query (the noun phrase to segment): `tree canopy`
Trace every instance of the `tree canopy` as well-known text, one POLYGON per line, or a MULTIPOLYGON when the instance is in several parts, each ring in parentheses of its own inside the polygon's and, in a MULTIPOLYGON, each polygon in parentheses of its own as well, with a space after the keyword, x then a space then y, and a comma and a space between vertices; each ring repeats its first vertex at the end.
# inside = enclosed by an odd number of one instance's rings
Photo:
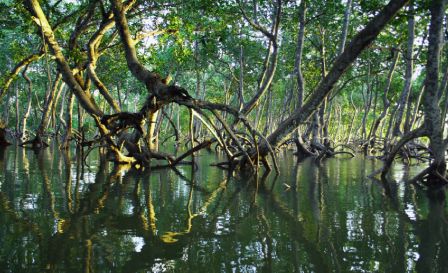
POLYGON ((90 150, 99 147, 108 147, 110 159, 121 164, 168 166, 184 163, 186 158, 203 148, 214 147, 226 154, 228 160, 215 164, 224 168, 242 167, 257 170, 260 163, 269 169, 280 148, 293 147, 299 157, 313 156, 320 160, 342 153, 353 155, 358 152, 384 159, 385 165, 381 171, 385 177, 392 161, 398 156, 409 162, 413 159, 432 162, 421 175, 437 183, 445 183, 445 152, 447 143, 444 124, 448 105, 447 85, 448 77, 444 43, 446 30, 444 24, 445 0, 423 1, 392 0, 388 1, 290 1, 284 0, 222 1, 202 0, 182 1, 112 0, 42 1, 34 0, 18 1, 11 0, 0 3, 3 13, 0 22, 0 103, 2 107, 4 138, 18 139, 21 144, 44 148, 51 137, 61 141, 61 148, 67 148, 71 140, 90 150), (189 143, 189 148, 178 156, 165 146, 173 142, 177 150, 181 143, 189 143))

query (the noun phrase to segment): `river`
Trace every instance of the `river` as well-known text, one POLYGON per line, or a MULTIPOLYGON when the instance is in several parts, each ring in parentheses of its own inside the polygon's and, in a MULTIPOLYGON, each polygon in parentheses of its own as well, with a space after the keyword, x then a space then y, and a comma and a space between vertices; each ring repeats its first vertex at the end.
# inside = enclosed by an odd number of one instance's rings
POLYGON ((0 151, 0 272, 213 272, 448 272, 448 232, 447 209, 443 191, 428 193, 404 181, 419 172, 423 166, 405 166, 397 162, 392 169, 390 190, 386 191, 381 183, 367 178, 368 174, 381 166, 381 162, 359 156, 353 159, 339 158, 325 160, 318 164, 310 159, 298 162, 290 152, 279 155, 280 176, 273 173, 257 178, 239 173, 230 173, 209 165, 224 158, 204 152, 196 157, 197 165, 193 173, 191 165, 181 166, 176 169, 142 170, 117 169, 112 163, 100 161, 97 152, 92 152, 85 161, 72 150, 65 154, 52 147, 39 152, 11 146, 0 151))

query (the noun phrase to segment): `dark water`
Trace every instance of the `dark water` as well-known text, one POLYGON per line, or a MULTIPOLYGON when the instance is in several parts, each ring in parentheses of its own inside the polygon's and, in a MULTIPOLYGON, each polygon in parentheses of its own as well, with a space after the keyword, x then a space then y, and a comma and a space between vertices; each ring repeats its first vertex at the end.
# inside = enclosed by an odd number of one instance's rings
POLYGON ((74 151, 65 155, 52 148, 35 155, 34 151, 13 147, 0 151, 0 272, 221 272, 448 272, 447 209, 441 193, 431 195, 403 182, 403 178, 418 172, 422 167, 406 169, 401 164, 394 167, 390 194, 386 195, 382 186, 376 182, 365 178, 370 171, 382 165, 377 161, 361 159, 330 159, 318 165, 309 160, 299 163, 290 154, 280 157, 281 176, 276 177, 273 173, 257 182, 253 177, 232 176, 208 164, 217 160, 214 155, 198 156, 198 170, 192 174, 190 166, 179 167, 177 172, 170 170, 158 170, 139 172, 114 169, 112 164, 99 162, 95 153, 88 157, 91 167, 83 166, 74 151))

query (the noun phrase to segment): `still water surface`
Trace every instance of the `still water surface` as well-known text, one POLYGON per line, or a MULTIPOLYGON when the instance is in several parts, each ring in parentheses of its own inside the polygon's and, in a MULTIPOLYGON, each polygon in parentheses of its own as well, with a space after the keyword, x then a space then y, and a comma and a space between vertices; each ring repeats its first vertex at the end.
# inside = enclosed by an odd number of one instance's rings
POLYGON ((402 181, 407 177, 418 172, 422 167, 407 168, 398 164, 394 167, 390 194, 386 195, 382 185, 365 177, 372 171, 381 166, 380 162, 359 157, 352 159, 330 159, 318 165, 309 160, 298 163, 292 155, 284 154, 280 158, 281 175, 272 174, 257 181, 252 177, 230 176, 226 172, 208 165, 218 160, 215 155, 204 154, 197 157, 198 167, 193 174, 190 166, 183 166, 175 170, 147 170, 143 172, 118 170, 110 163, 100 162, 95 154, 88 157, 89 166, 82 165, 74 150, 65 154, 51 148, 37 154, 32 151, 14 147, 0 150, 0 272, 268 272, 448 272, 448 235, 447 208, 439 193, 428 199, 428 194, 402 181))

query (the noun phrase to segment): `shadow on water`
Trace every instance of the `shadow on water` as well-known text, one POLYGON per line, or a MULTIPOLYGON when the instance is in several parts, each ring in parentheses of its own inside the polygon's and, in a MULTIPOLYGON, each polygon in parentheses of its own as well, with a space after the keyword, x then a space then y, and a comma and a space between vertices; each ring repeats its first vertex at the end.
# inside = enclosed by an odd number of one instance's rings
POLYGON ((265 174, 257 178, 246 174, 234 175, 208 166, 212 155, 198 156, 195 160, 197 164, 193 172, 190 165, 173 169, 136 171, 115 167, 93 152, 88 158, 90 168, 85 165, 79 151, 71 150, 60 152, 55 147, 38 152, 12 147, 0 150, 0 244, 0 268, 5 272, 303 272, 410 272, 444 272, 448 266, 446 204, 444 190, 428 193, 401 182, 391 183, 386 195, 382 184, 374 183, 365 176, 379 164, 371 160, 358 159, 354 160, 334 159, 317 164, 311 160, 296 162, 292 155, 285 154, 280 163, 281 175, 265 174))
MULTIPOLYGON (((414 252, 416 262, 414 268, 416 272, 448 272, 448 223, 446 205, 446 187, 432 188, 424 188, 419 184, 414 183, 404 186, 393 181, 382 181, 370 178, 375 182, 382 186, 386 200, 385 201, 391 208, 397 212, 401 222, 409 224, 413 233, 418 239, 419 243, 414 252), (423 205, 426 208, 420 208, 416 207, 415 211, 421 211, 426 210, 425 218, 420 214, 414 214, 410 208, 419 205, 418 198, 423 198, 425 202, 423 205), (414 201, 405 203, 406 208, 403 208, 403 203, 401 199, 414 201), (418 197, 419 193, 423 197, 418 197)), ((403 184, 413 180, 409 167, 403 167, 403 184)), ((408 231, 401 224, 398 232, 403 235, 408 231)), ((402 235, 398 244, 407 244, 402 235)), ((406 265, 399 263, 401 269, 406 265)), ((402 254, 405 254, 403 249, 402 254)))

